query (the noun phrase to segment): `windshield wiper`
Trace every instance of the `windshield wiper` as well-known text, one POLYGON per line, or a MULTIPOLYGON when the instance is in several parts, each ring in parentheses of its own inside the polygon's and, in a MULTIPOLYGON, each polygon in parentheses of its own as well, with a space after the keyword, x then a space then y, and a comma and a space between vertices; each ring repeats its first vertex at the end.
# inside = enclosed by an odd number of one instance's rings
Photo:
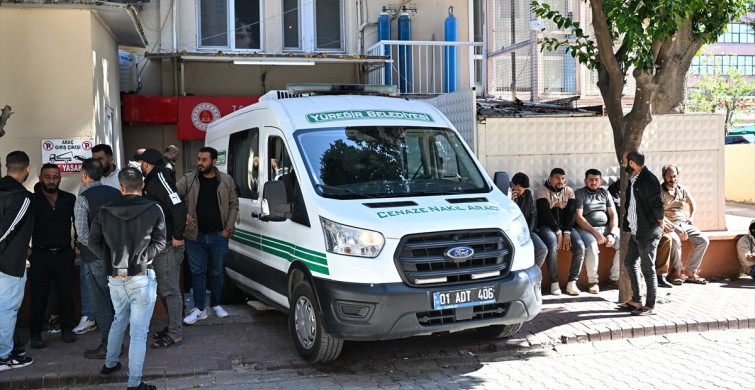
POLYGON ((317 187, 324 189, 330 190, 334 190, 350 194, 364 198, 371 199, 376 199, 376 197, 371 196, 364 194, 356 192, 352 190, 340 187, 320 184, 316 184, 317 187))

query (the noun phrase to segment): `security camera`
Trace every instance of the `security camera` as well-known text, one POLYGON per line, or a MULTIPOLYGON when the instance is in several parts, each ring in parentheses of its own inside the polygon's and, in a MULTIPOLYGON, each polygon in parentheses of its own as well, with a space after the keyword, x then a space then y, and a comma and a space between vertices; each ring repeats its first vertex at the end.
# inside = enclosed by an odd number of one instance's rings
POLYGON ((534 30, 537 31, 537 30, 541 31, 545 31, 547 29, 546 28, 539 19, 532 19, 530 22, 530 30, 534 30))

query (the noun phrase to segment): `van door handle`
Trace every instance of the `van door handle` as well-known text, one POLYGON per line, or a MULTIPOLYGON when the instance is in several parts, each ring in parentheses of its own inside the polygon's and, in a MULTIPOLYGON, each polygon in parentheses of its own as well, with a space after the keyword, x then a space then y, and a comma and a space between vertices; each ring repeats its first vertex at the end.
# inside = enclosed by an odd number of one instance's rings
POLYGON ((252 212, 251 215, 252 218, 261 218, 262 214, 257 212, 252 212))

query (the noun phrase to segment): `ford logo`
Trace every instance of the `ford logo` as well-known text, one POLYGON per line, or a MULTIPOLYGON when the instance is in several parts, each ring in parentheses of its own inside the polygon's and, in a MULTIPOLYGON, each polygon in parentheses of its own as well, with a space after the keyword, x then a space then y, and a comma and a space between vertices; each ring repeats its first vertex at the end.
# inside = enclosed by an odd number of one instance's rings
POLYGON ((469 247, 464 246, 460 246, 447 249, 444 253, 444 257, 451 262, 458 263, 466 261, 473 257, 474 253, 474 249, 469 247))

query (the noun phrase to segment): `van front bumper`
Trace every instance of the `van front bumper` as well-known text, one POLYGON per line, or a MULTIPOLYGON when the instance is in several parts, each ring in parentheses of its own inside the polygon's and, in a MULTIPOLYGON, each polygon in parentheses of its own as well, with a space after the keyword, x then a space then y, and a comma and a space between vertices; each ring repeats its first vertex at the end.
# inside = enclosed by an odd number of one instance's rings
POLYGON ((539 313, 542 304, 541 289, 541 273, 539 267, 533 266, 525 270, 512 271, 505 279, 452 286, 419 288, 409 287, 402 283, 378 284, 359 284, 320 279, 314 281, 322 313, 323 324, 327 333, 344 340, 385 340, 443 332, 451 332, 494 325, 503 325, 521 323, 532 319, 539 313), (488 287, 495 286, 495 302, 462 308, 434 310, 433 293, 488 287))

